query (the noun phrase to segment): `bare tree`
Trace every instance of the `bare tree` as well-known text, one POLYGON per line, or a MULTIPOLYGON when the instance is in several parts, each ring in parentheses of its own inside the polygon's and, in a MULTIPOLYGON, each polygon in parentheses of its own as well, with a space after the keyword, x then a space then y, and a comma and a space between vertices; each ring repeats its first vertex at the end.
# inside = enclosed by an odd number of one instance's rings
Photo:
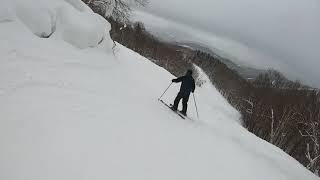
POLYGON ((94 11, 106 17, 111 17, 120 22, 128 22, 130 14, 132 10, 131 6, 145 6, 148 4, 148 0, 83 0, 87 5, 91 7, 94 11))
POLYGON ((299 131, 300 135, 307 138, 306 149, 305 155, 308 162, 306 167, 316 174, 319 175, 320 167, 320 125, 319 121, 320 117, 320 113, 318 110, 318 113, 314 113, 310 110, 308 108, 308 112, 309 112, 305 121, 299 122, 301 126, 301 128, 299 131))

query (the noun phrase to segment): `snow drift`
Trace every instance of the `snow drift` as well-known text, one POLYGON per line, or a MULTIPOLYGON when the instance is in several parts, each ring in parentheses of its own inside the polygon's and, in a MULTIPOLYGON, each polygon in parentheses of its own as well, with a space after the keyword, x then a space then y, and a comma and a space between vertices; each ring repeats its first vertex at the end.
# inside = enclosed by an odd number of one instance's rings
MULTIPOLYGON (((173 77, 171 74, 130 50, 118 45, 114 54, 110 51, 112 42, 107 32, 111 25, 93 13, 79 1, 31 1, 22 0, 10 2, 10 6, 1 7, 0 20, 0 147, 0 180, 43 180, 134 179, 174 179, 225 179, 268 180, 273 179, 284 180, 319 179, 297 162, 279 149, 256 137, 240 126, 239 113, 229 105, 226 101, 209 82, 196 89, 201 119, 196 119, 192 99, 189 104, 189 115, 195 121, 184 121, 156 100, 173 77)), ((163 99, 167 102, 172 101, 179 87, 176 85, 170 89, 163 99)), ((203 75, 204 80, 208 79, 203 75)))
POLYGON ((95 47, 96 46, 104 41, 111 43, 108 33, 111 27, 109 23, 104 20, 100 15, 93 13, 91 9, 84 4, 79 0, 54 1, 44 0, 37 1, 29 0, 19 0, 15 1, 3 2, 4 6, 1 8, 0 21, 2 20, 18 21, 24 24, 31 32, 40 37, 48 37, 52 35, 54 39, 61 39, 79 48, 95 47))

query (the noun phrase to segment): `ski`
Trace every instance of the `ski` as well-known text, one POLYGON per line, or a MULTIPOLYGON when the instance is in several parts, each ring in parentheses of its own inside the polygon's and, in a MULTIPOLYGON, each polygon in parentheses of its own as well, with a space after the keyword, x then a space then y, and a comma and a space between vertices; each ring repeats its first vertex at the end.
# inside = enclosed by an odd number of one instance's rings
MULTIPOLYGON (((193 121, 193 119, 192 119, 188 116, 183 114, 179 111, 176 111, 176 113, 182 116, 186 119, 191 120, 189 121, 193 121)), ((170 104, 170 108, 171 107, 174 105, 170 104)))
POLYGON ((169 105, 162 100, 161 99, 157 99, 166 106, 176 114, 183 119, 187 118, 181 114, 177 111, 172 110, 170 105, 169 105))

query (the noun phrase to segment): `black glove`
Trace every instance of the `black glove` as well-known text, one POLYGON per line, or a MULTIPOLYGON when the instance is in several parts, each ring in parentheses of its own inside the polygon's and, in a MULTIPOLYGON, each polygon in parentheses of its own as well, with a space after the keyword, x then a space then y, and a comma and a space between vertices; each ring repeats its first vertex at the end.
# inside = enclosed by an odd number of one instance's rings
POLYGON ((175 79, 172 79, 172 82, 175 82, 175 79))

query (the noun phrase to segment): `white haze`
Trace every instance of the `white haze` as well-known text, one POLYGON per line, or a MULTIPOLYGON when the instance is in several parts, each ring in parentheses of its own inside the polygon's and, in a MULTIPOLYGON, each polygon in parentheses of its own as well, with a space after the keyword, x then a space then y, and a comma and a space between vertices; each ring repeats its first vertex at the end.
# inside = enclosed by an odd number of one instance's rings
POLYGON ((320 81, 318 67, 320 63, 320 53, 318 52, 320 48, 320 1, 316 0, 283 0, 279 1, 275 0, 264 1, 260 0, 240 0, 236 1, 228 0, 200 0, 196 1, 174 0, 149 0, 149 6, 142 10, 145 12, 138 12, 138 16, 133 18, 143 21, 147 24, 153 24, 153 30, 160 28, 170 35, 176 37, 180 41, 193 41, 205 44, 209 47, 219 49, 232 56, 240 63, 259 68, 274 68, 281 71, 291 79, 296 79, 300 80, 304 83, 316 87, 320 87, 320 81), (148 18, 148 14, 174 23, 169 26, 154 23, 148 18), (141 13, 146 13, 146 16, 141 16, 141 13), (183 36, 180 34, 188 34, 188 36, 183 36), (192 28, 193 35, 190 33, 192 28))

